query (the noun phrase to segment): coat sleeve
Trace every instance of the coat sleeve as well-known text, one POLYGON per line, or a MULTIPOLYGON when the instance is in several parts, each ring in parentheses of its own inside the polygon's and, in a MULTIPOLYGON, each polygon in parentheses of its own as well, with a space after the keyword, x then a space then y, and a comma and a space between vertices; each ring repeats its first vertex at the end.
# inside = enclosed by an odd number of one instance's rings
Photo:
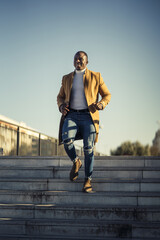
POLYGON ((103 79, 100 73, 99 74, 99 92, 102 98, 101 99, 99 102, 102 103, 103 107, 103 109, 105 108, 108 103, 109 103, 111 98, 111 94, 108 89, 106 85, 103 80, 103 79))

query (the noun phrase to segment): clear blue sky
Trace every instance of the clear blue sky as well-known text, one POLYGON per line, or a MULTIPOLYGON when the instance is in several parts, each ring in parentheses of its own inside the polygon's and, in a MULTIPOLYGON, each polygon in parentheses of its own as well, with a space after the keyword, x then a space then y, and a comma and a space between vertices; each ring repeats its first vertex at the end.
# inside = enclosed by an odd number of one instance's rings
POLYGON ((112 95, 111 101, 104 111, 100 113, 101 124, 103 128, 100 132, 99 142, 96 149, 108 154, 110 150, 115 148, 126 140, 139 141, 143 144, 151 144, 158 126, 155 121, 160 120, 160 0, 88 0, 84 1, 60 0, 0 0, 0 114, 4 115, 17 121, 23 121, 28 125, 38 130, 51 136, 57 137, 59 124, 60 114, 57 108, 56 99, 61 83, 62 76, 74 70, 73 63, 73 55, 79 50, 83 50, 87 52, 89 56, 89 61, 88 68, 94 71, 101 72, 102 76, 112 95))

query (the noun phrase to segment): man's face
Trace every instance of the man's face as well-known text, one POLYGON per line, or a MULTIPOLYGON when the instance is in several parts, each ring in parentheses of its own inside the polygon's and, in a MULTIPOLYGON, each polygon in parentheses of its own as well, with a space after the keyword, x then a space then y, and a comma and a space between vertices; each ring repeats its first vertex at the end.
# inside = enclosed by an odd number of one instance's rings
POLYGON ((81 70, 85 69, 88 63, 88 61, 86 55, 84 53, 80 52, 81 53, 77 53, 74 57, 74 65, 76 69, 77 70, 81 70))

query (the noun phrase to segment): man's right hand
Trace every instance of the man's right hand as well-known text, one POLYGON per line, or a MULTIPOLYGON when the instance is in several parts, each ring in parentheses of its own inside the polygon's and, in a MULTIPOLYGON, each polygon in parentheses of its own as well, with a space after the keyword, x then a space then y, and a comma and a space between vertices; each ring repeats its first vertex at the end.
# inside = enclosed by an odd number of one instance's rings
POLYGON ((60 112, 63 113, 61 114, 65 116, 69 111, 69 104, 65 103, 60 106, 60 112))

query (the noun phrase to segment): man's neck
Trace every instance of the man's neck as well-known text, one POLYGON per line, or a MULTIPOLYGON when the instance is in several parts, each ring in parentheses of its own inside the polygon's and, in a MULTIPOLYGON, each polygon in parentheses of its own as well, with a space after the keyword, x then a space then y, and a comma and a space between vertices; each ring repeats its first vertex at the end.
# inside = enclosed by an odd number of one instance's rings
POLYGON ((76 68, 75 72, 78 73, 84 73, 86 69, 86 68, 82 70, 77 70, 76 68))

